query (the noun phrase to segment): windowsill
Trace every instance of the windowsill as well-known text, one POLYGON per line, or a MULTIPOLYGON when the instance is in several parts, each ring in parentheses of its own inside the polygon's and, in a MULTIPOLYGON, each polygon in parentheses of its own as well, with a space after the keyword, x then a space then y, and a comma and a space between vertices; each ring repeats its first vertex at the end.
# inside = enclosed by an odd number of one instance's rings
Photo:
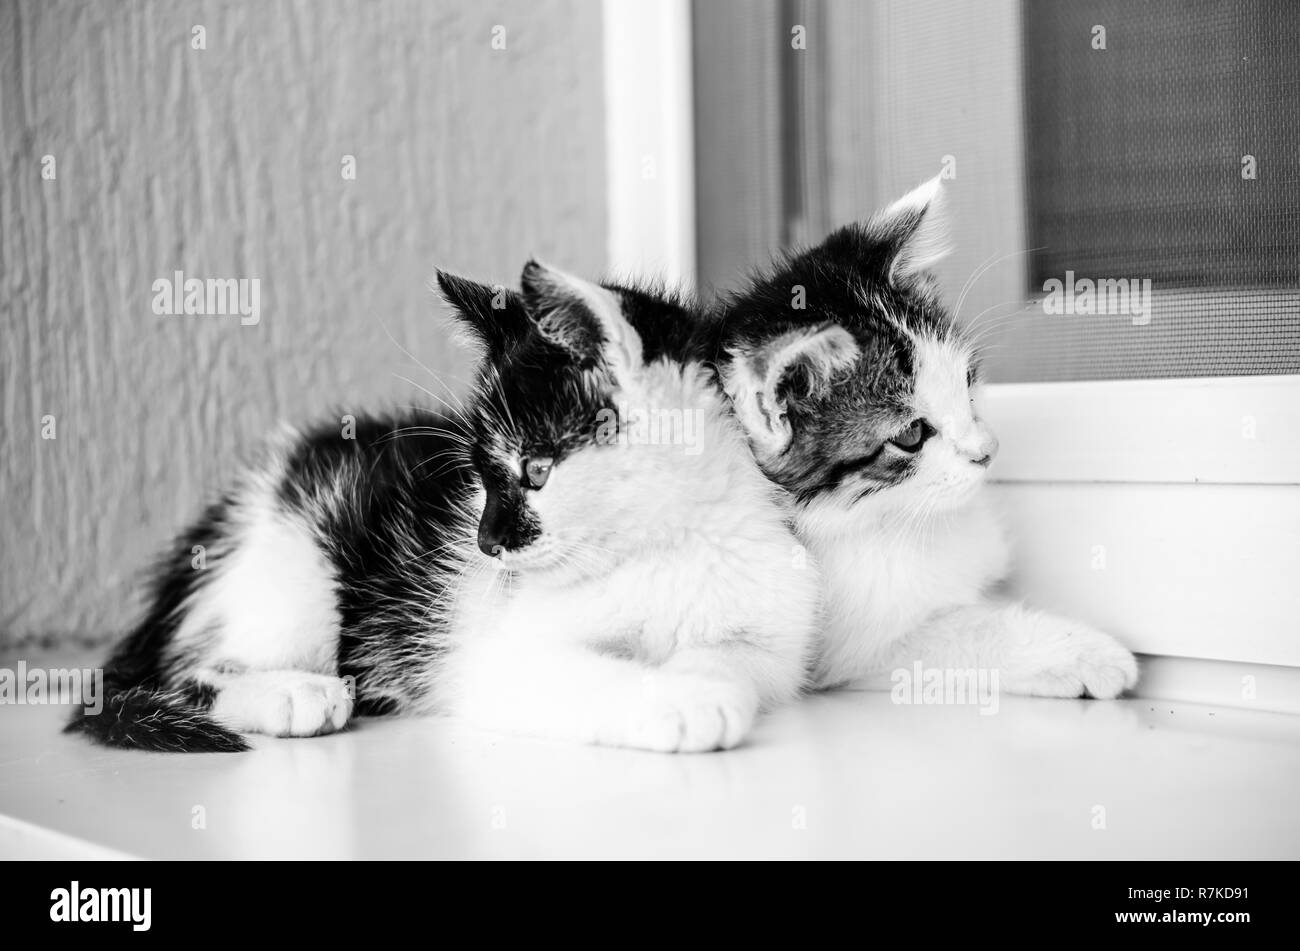
MULTIPOLYGON (((51 706, 0 706, 0 856, 17 857, 273 858, 709 857, 1056 858, 1300 858, 1300 815, 1292 806, 1300 764, 1300 716, 1139 698, 1109 702, 1000 698, 997 715, 984 716, 973 706, 893 705, 888 693, 843 691, 812 697, 765 720, 745 746, 725 754, 670 756, 495 736, 436 719, 367 720, 336 736, 304 740, 257 739, 250 754, 188 756, 105 750, 59 732, 67 710, 51 706), (1101 807, 1107 828, 1093 828, 1101 807)), ((75 661, 27 657, 29 664, 66 666, 75 661)), ((1175 669, 1147 677, 1156 687, 1175 669)))

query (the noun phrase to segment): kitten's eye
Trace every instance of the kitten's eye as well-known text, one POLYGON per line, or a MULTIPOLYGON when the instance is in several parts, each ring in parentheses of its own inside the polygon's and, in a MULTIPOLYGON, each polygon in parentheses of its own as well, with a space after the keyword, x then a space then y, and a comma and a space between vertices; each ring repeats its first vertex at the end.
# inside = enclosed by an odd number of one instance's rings
POLYGON ((525 488, 537 490, 545 485, 553 465, 553 459, 546 457, 532 457, 523 459, 521 483, 525 488))
POLYGON ((899 449, 909 453, 915 453, 935 431, 924 419, 916 419, 906 429, 889 440, 892 445, 899 449))

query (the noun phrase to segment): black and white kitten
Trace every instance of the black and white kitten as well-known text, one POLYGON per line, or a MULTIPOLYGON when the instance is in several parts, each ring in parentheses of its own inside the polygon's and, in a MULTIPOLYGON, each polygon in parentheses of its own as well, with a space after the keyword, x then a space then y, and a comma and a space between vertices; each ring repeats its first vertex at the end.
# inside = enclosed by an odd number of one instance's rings
POLYGON ((814 669, 818 686, 832 686, 922 662, 926 667, 998 669, 1001 689, 1033 695, 1114 697, 1137 681, 1135 657, 1113 638, 1081 623, 994 598, 990 590, 1008 574, 1010 545, 983 488, 998 442, 976 410, 977 361, 974 346, 943 308, 926 270, 946 250, 938 178, 908 194, 866 225, 850 225, 831 234, 821 245, 793 257, 721 306, 728 360, 722 373, 762 468, 797 498, 797 533, 818 560, 827 586, 827 619, 814 669))
POLYGON ((442 712, 489 729, 664 751, 732 748, 746 736, 759 709, 793 698, 805 682, 820 593, 818 573, 799 558, 782 493, 759 470, 712 370, 692 354, 704 353, 699 315, 643 291, 602 287, 533 263, 523 271, 523 295, 439 274, 442 291, 485 354, 476 387, 463 414, 420 413, 359 421, 353 438, 331 427, 281 441, 191 528, 164 558, 144 621, 113 654, 106 671, 107 702, 98 717, 84 711, 69 727, 112 745, 158 750, 241 750, 246 732, 303 737, 339 730, 356 713, 442 712))

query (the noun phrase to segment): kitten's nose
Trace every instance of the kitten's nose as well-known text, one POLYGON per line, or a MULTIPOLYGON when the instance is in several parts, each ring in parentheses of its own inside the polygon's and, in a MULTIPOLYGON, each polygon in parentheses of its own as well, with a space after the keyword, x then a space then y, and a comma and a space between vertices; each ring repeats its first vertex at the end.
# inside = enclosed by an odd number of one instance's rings
POLYGON ((975 464, 986 468, 992 461, 998 452, 999 444, 997 439, 991 432, 987 432, 978 449, 971 456, 971 461, 975 464))
POLYGON ((486 492, 484 512, 480 520, 477 535, 478 546, 483 553, 491 557, 500 557, 505 550, 504 545, 509 533, 511 514, 507 500, 498 492, 488 488, 486 492))

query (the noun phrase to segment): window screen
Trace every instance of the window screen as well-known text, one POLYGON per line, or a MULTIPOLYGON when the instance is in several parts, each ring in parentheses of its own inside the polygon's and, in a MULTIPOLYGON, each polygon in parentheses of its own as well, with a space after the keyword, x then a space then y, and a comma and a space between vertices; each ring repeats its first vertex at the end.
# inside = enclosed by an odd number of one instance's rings
POLYGON ((1023 326, 1007 336, 1021 344, 1014 366, 1020 378, 1094 378, 1279 373, 1300 371, 1300 310, 1295 292, 1300 282, 1300 4, 1284 0, 1131 3, 1126 0, 1034 1, 1023 6, 1026 177, 1030 285, 1037 293, 1052 279, 1151 281, 1152 311, 1135 322, 1113 313, 1064 315, 1043 327, 1023 326))

